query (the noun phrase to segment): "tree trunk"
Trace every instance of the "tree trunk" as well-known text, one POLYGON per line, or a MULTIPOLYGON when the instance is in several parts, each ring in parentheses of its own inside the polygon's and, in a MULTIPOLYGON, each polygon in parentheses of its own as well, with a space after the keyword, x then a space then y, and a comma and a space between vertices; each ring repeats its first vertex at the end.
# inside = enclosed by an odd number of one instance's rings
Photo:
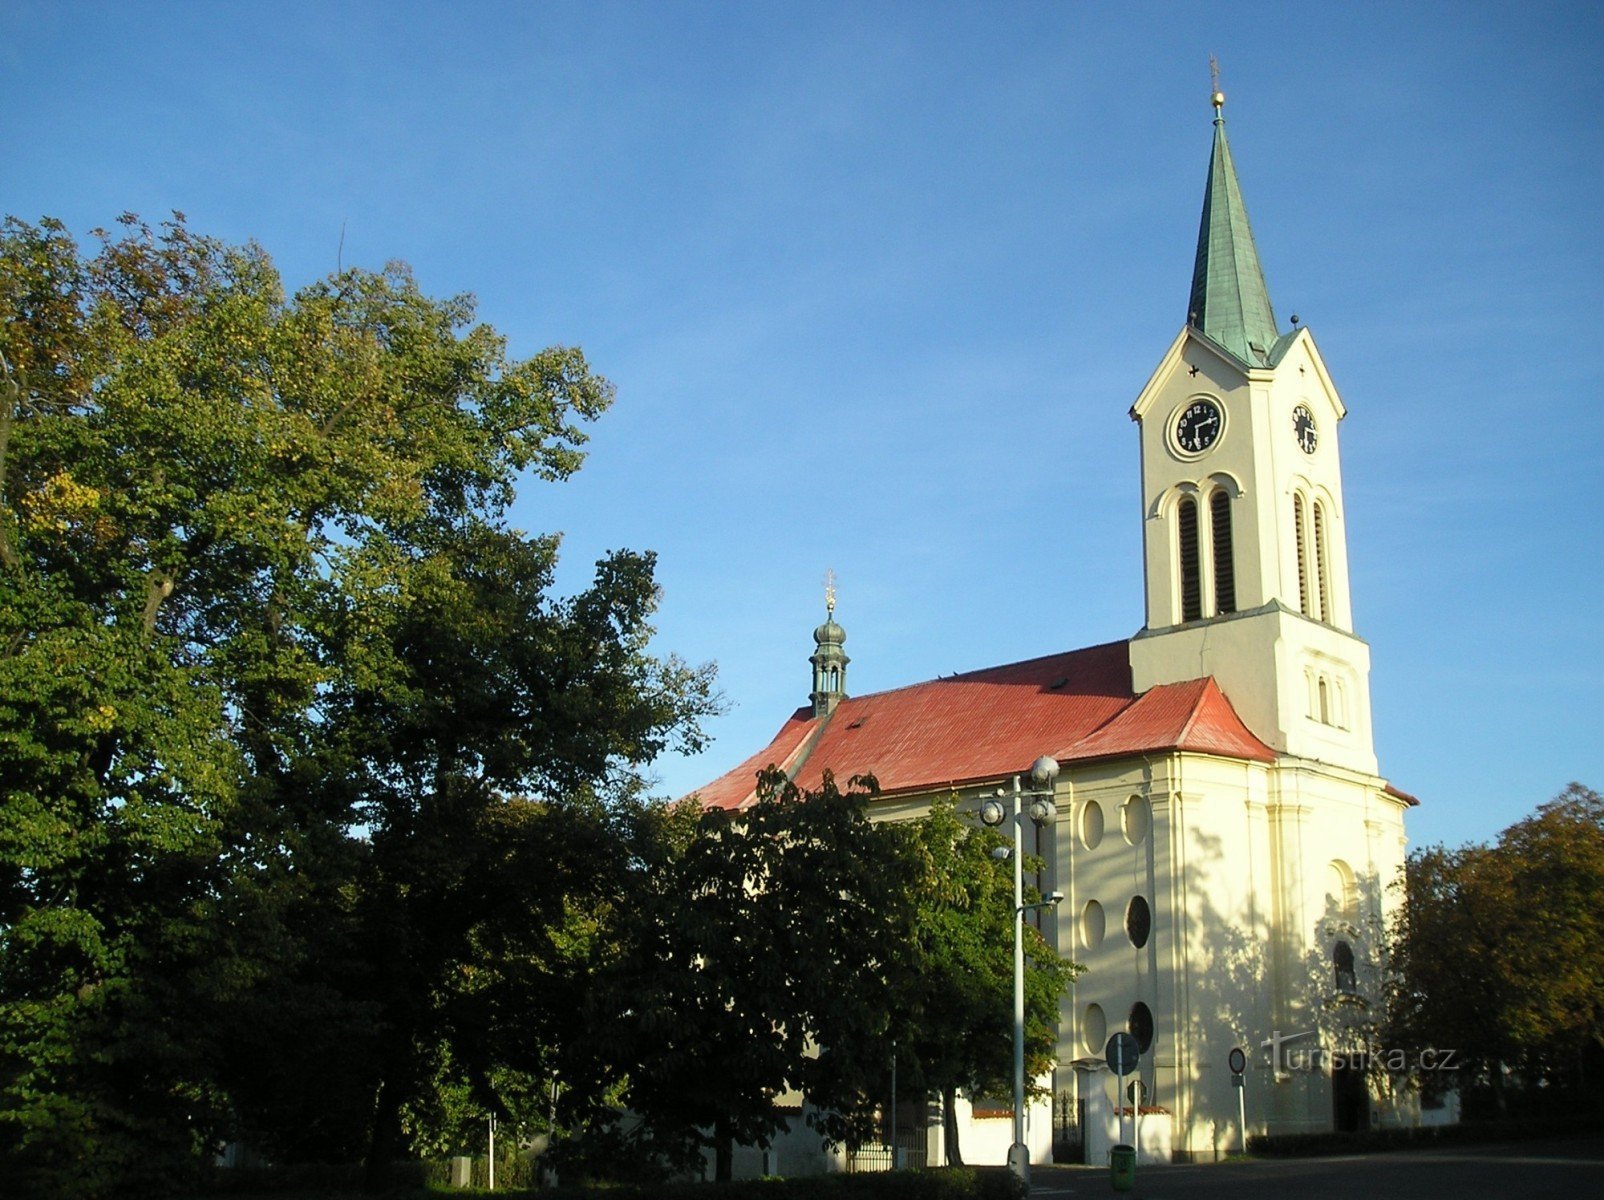
POLYGON ((961 1153, 955 1103, 956 1089, 954 1085, 948 1085, 943 1089, 942 1096, 944 1142, 947 1166, 960 1167, 964 1165, 961 1153))
POLYGON ((400 1111, 404 1089, 396 1085, 394 1074, 387 1074, 378 1092, 368 1154, 364 1168, 364 1189, 372 1194, 389 1190, 389 1167, 401 1148, 400 1111))
POLYGON ((715 1182, 728 1182, 732 1180, 733 1160, 733 1138, 727 1122, 721 1119, 715 1123, 714 1137, 715 1147, 715 1182))

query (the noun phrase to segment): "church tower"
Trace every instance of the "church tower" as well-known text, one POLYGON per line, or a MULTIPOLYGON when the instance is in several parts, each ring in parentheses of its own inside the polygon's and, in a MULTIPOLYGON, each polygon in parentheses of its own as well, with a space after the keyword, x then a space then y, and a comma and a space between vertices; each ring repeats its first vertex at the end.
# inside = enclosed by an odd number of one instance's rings
POLYGON ((1130 411, 1140 428, 1146 624, 1130 645, 1133 686, 1137 689, 1213 675, 1255 735, 1279 752, 1375 775, 1377 768, 1371 731, 1368 646, 1353 634, 1338 433, 1345 409, 1309 331, 1294 318, 1283 333, 1273 311, 1226 135, 1222 93, 1215 91, 1213 141, 1186 322, 1130 411))
MULTIPOLYGON (((1246 1093, 1254 1132, 1289 1134, 1417 1121, 1416 1100, 1400 1091, 1370 1091, 1368 1026, 1385 995, 1381 938, 1405 860, 1404 814, 1416 801, 1378 776, 1371 731, 1368 647, 1353 632, 1339 439, 1345 409, 1311 335, 1294 316, 1283 330, 1271 303, 1231 154, 1216 85, 1212 149, 1185 322, 1130 411, 1139 428, 1146 622, 1134 637, 855 696, 846 695, 844 638, 827 576, 827 619, 815 630, 810 703, 790 713, 766 747, 697 792, 704 807, 736 812, 755 802, 757 772, 772 763, 804 789, 821 787, 826 776, 874 775, 881 789, 870 811, 875 820, 913 819, 946 802, 973 814, 1044 753, 1058 762, 1054 817, 1036 833, 1042 885, 1059 903, 1042 913, 1042 935, 1084 968, 1060 1002, 1055 1092, 1081 1106, 1086 1162, 1105 1163, 1117 1112, 1130 1095, 1104 1067, 1108 1037, 1121 1029, 1135 1039, 1148 1102, 1168 1111, 1169 1147, 1194 1161, 1243 1149, 1239 1103, 1246 1093)), ((1051 1154, 1052 1126, 1045 1104, 1027 1129, 1036 1162, 1051 1154)))
POLYGON ((836 600, 833 578, 826 582, 827 621, 816 628, 813 634, 816 648, 809 660, 812 667, 812 688, 810 699, 815 717, 822 717, 831 713, 846 695, 846 669, 850 661, 844 650, 845 630, 835 621, 834 614, 836 600))

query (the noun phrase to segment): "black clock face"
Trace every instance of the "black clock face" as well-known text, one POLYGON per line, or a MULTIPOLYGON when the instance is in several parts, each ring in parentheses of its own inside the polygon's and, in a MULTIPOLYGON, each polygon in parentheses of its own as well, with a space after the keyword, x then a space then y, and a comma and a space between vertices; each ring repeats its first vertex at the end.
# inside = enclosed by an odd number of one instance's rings
POLYGON ((1307 406, 1300 404, 1294 408, 1293 418, 1294 430, 1297 443, 1304 453, 1313 455, 1318 441, 1318 433, 1312 412, 1307 406))
POLYGON ((1199 399, 1193 401, 1182 411, 1175 428, 1175 442, 1183 452, 1191 454, 1201 453, 1211 447, 1218 438, 1223 426, 1222 415, 1219 408, 1211 400, 1199 399))

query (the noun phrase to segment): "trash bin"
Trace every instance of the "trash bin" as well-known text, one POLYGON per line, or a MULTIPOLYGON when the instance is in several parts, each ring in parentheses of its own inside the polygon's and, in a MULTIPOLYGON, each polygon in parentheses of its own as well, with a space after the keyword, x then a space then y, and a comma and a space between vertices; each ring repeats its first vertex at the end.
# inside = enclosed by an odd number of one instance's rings
POLYGON ((1136 1166, 1136 1152, 1133 1146, 1122 1143, 1111 1147, 1110 1154, 1111 1182, 1113 1190, 1121 1192, 1130 1191, 1134 1185, 1136 1166))

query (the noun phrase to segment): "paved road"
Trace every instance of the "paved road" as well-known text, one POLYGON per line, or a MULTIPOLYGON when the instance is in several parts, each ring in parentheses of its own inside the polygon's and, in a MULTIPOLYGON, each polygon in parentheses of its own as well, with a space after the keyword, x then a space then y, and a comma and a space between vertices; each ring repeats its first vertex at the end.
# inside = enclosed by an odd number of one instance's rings
MULTIPOLYGON (((1593 1136, 1482 1146, 1470 1146, 1327 1158, 1138 1168, 1136 1187, 1127 1195, 1136 1200, 1339 1200, 1414 1200, 1541 1197, 1545 1200, 1594 1200, 1604 1196, 1604 1137, 1593 1136)), ((1081 1200, 1114 1196, 1105 1168, 1038 1166, 1032 1168, 1032 1200, 1081 1200)))

